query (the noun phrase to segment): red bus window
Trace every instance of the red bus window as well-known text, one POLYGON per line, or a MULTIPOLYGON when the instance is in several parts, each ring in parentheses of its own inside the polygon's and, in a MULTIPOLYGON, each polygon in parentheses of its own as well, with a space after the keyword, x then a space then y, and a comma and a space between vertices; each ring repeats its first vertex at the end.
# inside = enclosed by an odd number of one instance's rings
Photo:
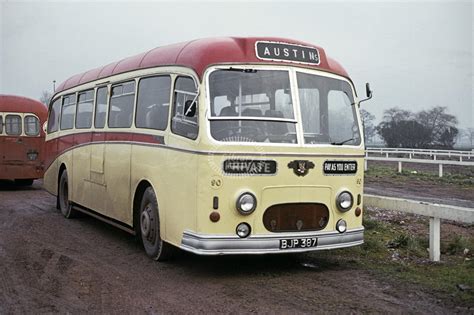
POLYGON ((6 115, 5 122, 5 130, 7 135, 21 135, 22 131, 22 124, 21 117, 18 115, 6 115))
POLYGON ((0 134, 4 133, 3 132, 3 118, 4 117, 0 116, 0 134))
POLYGON ((24 120, 25 130, 25 134, 29 136, 35 136, 39 135, 39 121, 37 117, 30 115, 26 116, 25 116, 24 120))

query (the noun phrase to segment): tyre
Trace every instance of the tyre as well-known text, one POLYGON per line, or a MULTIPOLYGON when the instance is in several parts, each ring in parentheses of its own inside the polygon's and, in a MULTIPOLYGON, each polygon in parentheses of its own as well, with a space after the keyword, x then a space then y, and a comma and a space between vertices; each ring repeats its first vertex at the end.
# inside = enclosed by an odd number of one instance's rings
POLYGON ((30 186, 32 185, 34 180, 32 179, 15 179, 15 181, 14 181, 16 185, 21 186, 30 186))
POLYGON ((77 216, 77 211, 76 211, 72 209, 72 204, 69 200, 69 194, 68 179, 67 170, 64 170, 61 175, 59 182, 58 193, 58 200, 59 208, 64 217, 69 218, 73 218, 77 216))
POLYGON ((139 214, 138 227, 137 231, 147 255, 151 258, 158 261, 164 261, 170 259, 173 255, 174 248, 170 245, 162 240, 160 233, 160 225, 158 205, 156 195, 152 188, 148 187, 143 194, 140 206, 139 214))

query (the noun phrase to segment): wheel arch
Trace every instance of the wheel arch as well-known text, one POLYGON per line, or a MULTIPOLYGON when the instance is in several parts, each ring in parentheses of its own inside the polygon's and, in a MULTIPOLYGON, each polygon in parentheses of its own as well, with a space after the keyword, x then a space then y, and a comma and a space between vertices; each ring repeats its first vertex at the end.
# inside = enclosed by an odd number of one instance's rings
POLYGON ((150 182, 150 181, 146 179, 142 179, 135 188, 133 196, 132 209, 133 220, 132 225, 133 223, 133 228, 137 234, 138 236, 139 231, 137 231, 139 216, 140 206, 142 197, 145 191, 148 187, 152 187, 156 195, 156 190, 150 182))
POLYGON ((66 164, 64 162, 60 165, 58 173, 57 180, 56 185, 57 183, 56 194, 56 208, 59 209, 60 209, 59 202, 59 185, 62 174, 64 170, 67 170, 66 164))

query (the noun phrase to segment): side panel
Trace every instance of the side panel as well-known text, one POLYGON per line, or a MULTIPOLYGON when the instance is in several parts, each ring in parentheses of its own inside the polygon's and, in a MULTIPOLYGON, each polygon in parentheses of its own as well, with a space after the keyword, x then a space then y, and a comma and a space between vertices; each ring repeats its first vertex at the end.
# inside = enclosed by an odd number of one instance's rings
POLYGON ((113 142, 108 142, 105 148, 105 162, 104 167, 106 191, 105 200, 106 198, 106 214, 107 216, 125 223, 131 225, 132 221, 132 217, 130 214, 130 174, 131 144, 113 143, 114 139, 114 134, 107 134, 107 140, 113 142))
POLYGON ((73 167, 74 178, 75 182, 73 194, 73 199, 78 203, 87 207, 90 207, 88 200, 88 193, 90 189, 90 152, 92 146, 88 145, 91 139, 91 134, 89 133, 74 134, 74 145, 77 146, 72 153, 74 162, 73 167))
POLYGON ((106 187, 104 168, 105 143, 105 132, 92 132, 92 139, 93 142, 90 146, 90 154, 89 161, 90 167, 89 171, 90 187, 86 201, 89 206, 88 207, 98 212, 102 213, 106 213, 106 205, 107 199, 103 197, 107 194, 106 187))
POLYGON ((196 188, 198 155, 156 147, 150 147, 138 145, 134 145, 132 149, 132 195, 141 180, 146 180, 151 183, 156 193, 159 207, 162 233, 163 240, 180 247, 183 231, 186 230, 195 230, 196 224, 196 188))

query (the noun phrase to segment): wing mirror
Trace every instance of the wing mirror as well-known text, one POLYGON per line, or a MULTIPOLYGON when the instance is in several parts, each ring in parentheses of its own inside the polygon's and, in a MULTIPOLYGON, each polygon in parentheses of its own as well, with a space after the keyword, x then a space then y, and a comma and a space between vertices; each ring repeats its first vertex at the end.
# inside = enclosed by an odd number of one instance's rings
POLYGON ((372 90, 370 88, 370 84, 368 83, 366 83, 366 98, 362 100, 359 101, 359 105, 363 102, 371 99, 372 97, 372 90))

